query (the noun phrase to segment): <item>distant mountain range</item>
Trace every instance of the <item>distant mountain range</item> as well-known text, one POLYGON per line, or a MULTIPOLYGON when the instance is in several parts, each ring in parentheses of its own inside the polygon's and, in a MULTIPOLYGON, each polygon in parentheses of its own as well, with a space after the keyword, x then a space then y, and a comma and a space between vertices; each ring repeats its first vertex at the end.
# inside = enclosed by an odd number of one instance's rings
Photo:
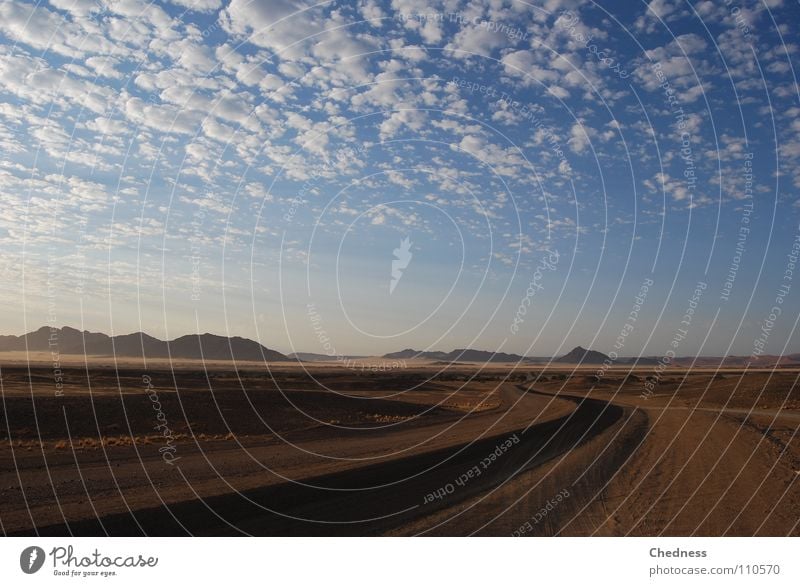
POLYGON ((45 352, 56 351, 61 354, 71 354, 103 356, 194 359, 215 360, 258 361, 292 361, 293 359, 279 352, 269 349, 254 341, 240 337, 227 337, 206 333, 198 335, 185 335, 170 341, 163 341, 142 332, 110 337, 106 334, 79 330, 70 327, 54 328, 43 326, 37 330, 21 336, 0 336, 0 351, 20 351, 45 352))
MULTIPOLYGON (((568 364, 582 364, 586 365, 599 364, 609 361, 616 365, 635 364, 641 366, 658 364, 659 359, 655 357, 632 358, 622 357, 613 362, 606 354, 578 346, 559 358, 521 356, 521 355, 469 349, 457 349, 450 352, 436 351, 420 351, 412 349, 408 349, 383 355, 383 358, 396 360, 423 359, 446 362, 462 361, 467 362, 506 362, 545 363, 552 362, 568 364)), ((719 363, 723 358, 702 358, 705 364, 719 363)), ((682 358, 682 362, 691 362, 692 358, 682 358)))
POLYGON ((468 349, 457 349, 450 352, 434 351, 419 351, 411 349, 406 349, 401 351, 383 355, 382 357, 386 359, 400 360, 417 359, 417 358, 450 362, 456 361, 475 362, 517 362, 531 360, 526 357, 514 354, 468 349))
MULTIPOLYGON (((551 362, 565 364, 578 364, 589 365, 602 364, 607 361, 612 365, 656 366, 664 358, 652 356, 632 357, 620 357, 613 361, 603 353, 577 346, 565 355, 556 358, 542 357, 528 357, 515 354, 495 353, 489 351, 458 349, 451 352, 433 351, 421 351, 409 349, 383 355, 384 359, 424 359, 441 362, 507 362, 533 364, 551 362)), ((796 366, 800 364, 800 354, 791 354, 783 356, 764 355, 753 362, 750 356, 702 357, 685 356, 674 358, 670 363, 686 367, 691 366, 710 368, 723 366, 728 367, 745 367, 749 362, 753 366, 766 368, 778 365, 789 366, 796 366)))
MULTIPOLYGON (((466 349, 457 349, 450 352, 434 351, 427 352, 410 349, 406 349, 402 351, 386 354, 382 357, 386 359, 413 359, 417 358, 448 362, 462 361, 469 362, 513 362, 540 363, 552 361, 549 357, 528 357, 515 354, 497 353, 489 351, 466 349)), ((606 355, 599 352, 588 350, 578 346, 563 357, 552 360, 556 362, 578 364, 600 364, 609 359, 606 355)))
MULTIPOLYGON (((450 352, 436 351, 420 351, 412 349, 406 349, 401 351, 385 354, 382 358, 395 360, 424 359, 446 362, 462 361, 467 362, 507 362, 546 363, 552 359, 545 357, 528 357, 515 354, 471 349, 457 349, 450 352)), ((605 360, 605 355, 594 353, 602 357, 599 362, 605 360)), ((576 347, 568 356, 577 351, 576 347)))
MULTIPOLYGON (((337 357, 317 353, 297 352, 286 355, 246 338, 221 336, 208 333, 187 335, 168 341, 161 340, 142 332, 114 336, 67 327, 55 328, 45 326, 21 336, 0 335, 0 352, 17 351, 46 352, 55 351, 65 355, 72 354, 76 355, 189 359, 253 361, 295 361, 314 362, 363 359, 370 356, 349 356, 337 357)), ((467 362, 502 362, 536 364, 552 362, 567 364, 599 365, 611 359, 603 353, 578 346, 559 358, 521 356, 516 354, 469 349, 456 349, 450 352, 407 349, 386 354, 381 357, 388 360, 424 359, 444 363, 467 362)), ((711 368, 722 367, 743 367, 750 363, 754 367, 794 366, 800 365, 800 353, 781 356, 763 355, 754 361, 749 356, 701 357, 685 356, 672 359, 674 365, 711 368)), ((653 356, 620 357, 611 364, 647 366, 656 365, 663 359, 653 356)))

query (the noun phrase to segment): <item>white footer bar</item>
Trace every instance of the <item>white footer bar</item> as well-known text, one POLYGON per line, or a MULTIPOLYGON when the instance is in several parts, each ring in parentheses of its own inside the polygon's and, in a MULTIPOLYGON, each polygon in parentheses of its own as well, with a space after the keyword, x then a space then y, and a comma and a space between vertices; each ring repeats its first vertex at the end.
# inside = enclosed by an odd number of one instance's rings
POLYGON ((611 584, 618 585, 665 584, 800 584, 797 538, 419 538, 6 538, 0 540, 0 581, 4 584, 31 584, 74 583, 127 585, 174 584, 318 584, 326 586, 425 586, 433 584, 475 585, 516 584, 611 584))

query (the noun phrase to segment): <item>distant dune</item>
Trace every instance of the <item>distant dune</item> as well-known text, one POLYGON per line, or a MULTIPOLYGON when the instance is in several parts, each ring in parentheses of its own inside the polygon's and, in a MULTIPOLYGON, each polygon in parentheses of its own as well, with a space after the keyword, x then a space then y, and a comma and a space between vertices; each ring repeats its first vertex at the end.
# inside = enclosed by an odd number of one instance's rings
POLYGON ((659 359, 654 357, 644 357, 634 357, 625 359, 624 363, 633 365, 644 366, 650 366, 659 364, 659 359))
POLYGON ((286 355, 291 359, 295 359, 308 362, 323 362, 341 360, 358 360, 368 358, 370 356, 360 355, 349 355, 341 356, 304 352, 296 352, 286 355))

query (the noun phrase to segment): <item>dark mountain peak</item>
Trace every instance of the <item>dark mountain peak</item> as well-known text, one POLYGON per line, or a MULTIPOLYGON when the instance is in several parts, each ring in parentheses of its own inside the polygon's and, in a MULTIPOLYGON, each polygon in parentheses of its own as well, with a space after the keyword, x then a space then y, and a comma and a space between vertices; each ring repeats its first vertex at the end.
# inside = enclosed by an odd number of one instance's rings
POLYGON ((199 334, 198 333, 186 334, 175 339, 193 338, 193 337, 205 339, 221 339, 222 336, 208 332, 203 333, 199 334))
POLYGON ((586 349, 579 345, 574 348, 567 354, 555 360, 555 362, 558 362, 574 364, 601 364, 610 358, 605 354, 595 351, 586 349))
POLYGON ((158 339, 142 331, 134 332, 127 334, 123 334, 115 336, 114 337, 115 340, 128 339, 134 339, 134 338, 146 340, 156 340, 158 339))

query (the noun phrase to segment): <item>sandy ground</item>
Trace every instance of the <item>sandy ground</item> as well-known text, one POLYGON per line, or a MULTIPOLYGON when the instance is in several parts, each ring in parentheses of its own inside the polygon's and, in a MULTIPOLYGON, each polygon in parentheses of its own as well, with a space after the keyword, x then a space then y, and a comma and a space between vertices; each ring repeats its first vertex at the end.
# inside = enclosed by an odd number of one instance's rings
POLYGON ((0 528, 5 534, 160 535, 194 534, 333 535, 798 535, 800 517, 797 372, 671 370, 650 393, 644 392, 648 370, 610 370, 597 380, 589 369, 465 365, 447 368, 417 363, 389 370, 315 363, 312 368, 196 368, 167 369, 133 364, 112 369, 99 364, 62 363, 62 381, 55 380, 50 365, 28 367, 9 360, 3 364, 0 428, 0 528))

